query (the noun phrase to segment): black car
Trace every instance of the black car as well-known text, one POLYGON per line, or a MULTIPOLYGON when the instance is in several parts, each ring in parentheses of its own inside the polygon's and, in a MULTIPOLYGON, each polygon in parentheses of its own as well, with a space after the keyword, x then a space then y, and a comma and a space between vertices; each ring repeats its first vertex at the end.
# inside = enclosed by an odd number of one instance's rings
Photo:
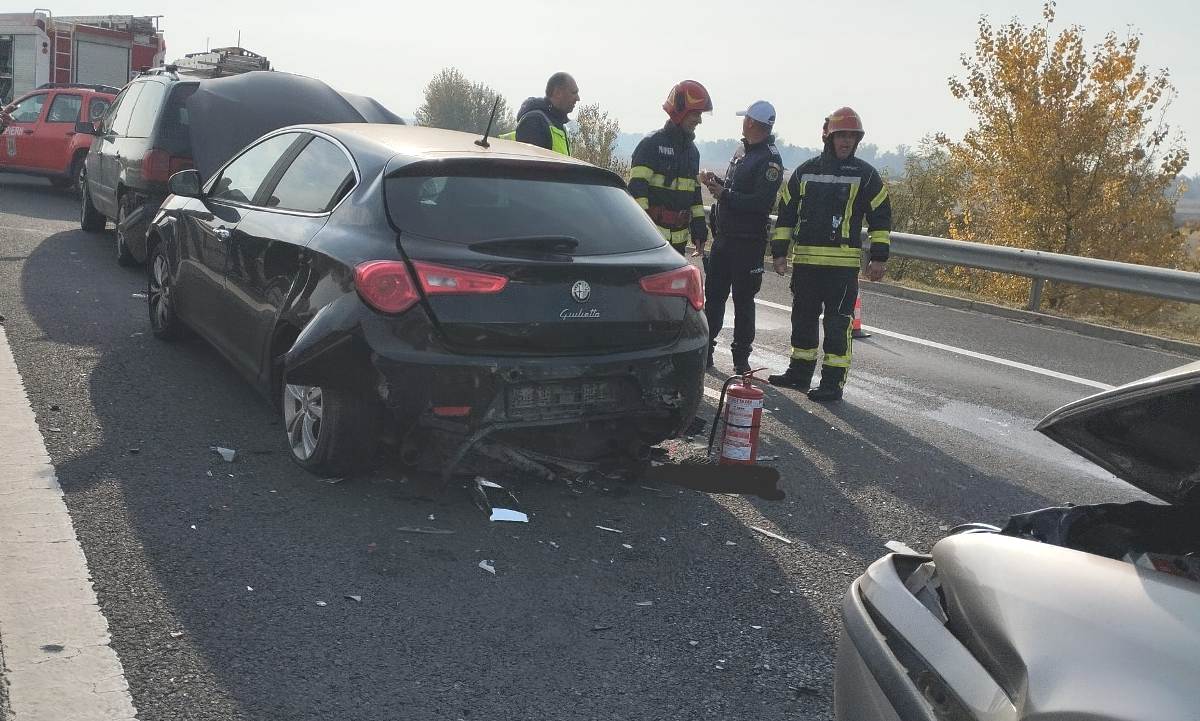
POLYGON ((263 392, 280 403, 290 448, 299 465, 318 473, 339 473, 370 463, 384 428, 422 449, 429 434, 456 439, 458 459, 482 439, 565 458, 597 459, 672 438, 692 421, 701 396, 707 335, 700 272, 666 244, 615 173, 522 143, 495 139, 482 148, 471 134, 377 123, 294 126, 260 138, 202 185, 197 171, 184 171, 171 178, 172 192, 149 228, 149 310, 154 335, 169 340, 193 330, 208 340, 263 392))
POLYGON ((318 80, 286 73, 259 71, 223 78, 212 78, 170 66, 145 72, 125 87, 98 126, 80 122, 77 131, 95 135, 80 183, 82 230, 93 232, 103 231, 109 219, 115 223, 116 259, 123 266, 147 260, 146 231, 150 220, 168 194, 167 180, 174 172, 195 167, 206 178, 245 144, 271 130, 298 123, 357 122, 403 122, 372 99, 338 92, 318 80))

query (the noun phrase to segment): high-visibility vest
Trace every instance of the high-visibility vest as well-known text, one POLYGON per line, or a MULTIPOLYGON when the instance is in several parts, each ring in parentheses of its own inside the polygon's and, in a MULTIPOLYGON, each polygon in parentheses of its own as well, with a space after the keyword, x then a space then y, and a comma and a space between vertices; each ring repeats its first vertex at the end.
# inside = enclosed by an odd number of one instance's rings
MULTIPOLYGON (((556 126, 546 113, 540 110, 531 110, 530 113, 539 113, 545 117, 549 126, 551 137, 551 151, 569 156, 571 155, 570 151, 568 138, 565 130, 556 126)), ((511 140, 516 140, 516 130, 497 136, 502 139, 511 140)))

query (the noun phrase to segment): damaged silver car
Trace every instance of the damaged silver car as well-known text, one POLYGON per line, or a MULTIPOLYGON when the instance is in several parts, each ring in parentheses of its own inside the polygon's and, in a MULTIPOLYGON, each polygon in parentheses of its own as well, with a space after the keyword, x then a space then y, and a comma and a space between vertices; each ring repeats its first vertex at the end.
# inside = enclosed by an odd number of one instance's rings
POLYGON ((841 720, 965 721, 969 720, 1192 721, 1200 717, 1200 393, 1200 362, 1068 404, 1039 423, 1040 432, 1162 501, 1103 504, 1049 508, 1012 517, 1002 529, 973 523, 935 544, 930 555, 895 553, 878 560, 852 585, 843 602, 844 633, 840 643, 835 680, 835 714, 841 720))

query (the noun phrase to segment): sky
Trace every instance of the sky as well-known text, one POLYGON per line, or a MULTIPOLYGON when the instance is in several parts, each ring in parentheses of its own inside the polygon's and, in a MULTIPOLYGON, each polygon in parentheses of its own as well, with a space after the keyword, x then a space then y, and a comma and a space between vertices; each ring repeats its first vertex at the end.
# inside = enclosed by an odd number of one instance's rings
MULTIPOLYGON (((968 107, 948 93, 947 77, 962 74, 961 55, 972 51, 979 17, 985 13, 996 27, 1015 17, 1028 25, 1040 21, 1042 0, 928 0, 905 3, 864 0, 857 2, 738 2, 572 2, 539 0, 396 2, 382 7, 358 0, 303 5, 292 0, 258 0, 253 3, 211 0, 201 3, 95 0, 51 5, 57 15, 110 13, 161 14, 170 59, 211 47, 237 44, 269 57, 276 69, 315 76, 342 90, 373 96, 403 117, 413 117, 429 78, 448 65, 502 93, 514 108, 527 96, 542 94, 547 76, 562 69, 575 75, 583 103, 597 102, 628 132, 648 132, 666 120, 661 105, 673 83, 690 77, 707 85, 716 106, 697 133, 702 141, 740 136, 740 119, 733 114, 758 98, 770 100, 777 108, 776 132, 785 143, 818 146, 822 117, 847 104, 863 116, 869 142, 885 150, 918 144, 924 136, 940 131, 957 138, 973 124, 968 107)), ((1089 45, 1099 42, 1107 31, 1142 33, 1140 62, 1152 69, 1168 67, 1178 95, 1166 116, 1174 129, 1185 134, 1192 159, 1186 173, 1200 173, 1200 54, 1194 45, 1200 5, 1184 0, 1059 0, 1056 26, 1082 25, 1089 45)))

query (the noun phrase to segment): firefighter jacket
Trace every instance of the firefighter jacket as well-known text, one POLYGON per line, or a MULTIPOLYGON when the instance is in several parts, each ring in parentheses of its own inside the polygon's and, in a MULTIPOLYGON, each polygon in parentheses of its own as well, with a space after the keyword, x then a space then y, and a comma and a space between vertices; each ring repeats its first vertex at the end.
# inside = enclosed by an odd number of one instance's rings
POLYGON ((861 266, 863 220, 866 218, 871 261, 885 261, 889 258, 891 210, 887 189, 877 171, 869 164, 852 156, 844 161, 839 161, 829 148, 822 155, 805 162, 793 172, 781 194, 779 215, 771 245, 773 258, 785 257, 790 252, 793 265, 807 265, 857 268, 861 266))
POLYGON ((749 239, 765 242, 769 226, 769 214, 774 209, 782 179, 783 168, 781 156, 775 146, 773 135, 753 145, 746 142, 735 152, 722 183, 724 188, 717 199, 717 218, 715 226, 719 241, 725 239, 749 239))
POLYGON ((682 253, 690 238, 700 246, 707 242, 708 234, 700 186, 697 177, 699 173, 699 152, 694 143, 694 136, 669 121, 664 127, 643 139, 634 150, 630 175, 629 192, 654 222, 663 238, 682 253))
POLYGON ((525 100, 518 113, 518 122, 515 130, 499 137, 539 146, 569 156, 570 150, 568 137, 565 127, 568 117, 543 98, 532 97, 525 100))

